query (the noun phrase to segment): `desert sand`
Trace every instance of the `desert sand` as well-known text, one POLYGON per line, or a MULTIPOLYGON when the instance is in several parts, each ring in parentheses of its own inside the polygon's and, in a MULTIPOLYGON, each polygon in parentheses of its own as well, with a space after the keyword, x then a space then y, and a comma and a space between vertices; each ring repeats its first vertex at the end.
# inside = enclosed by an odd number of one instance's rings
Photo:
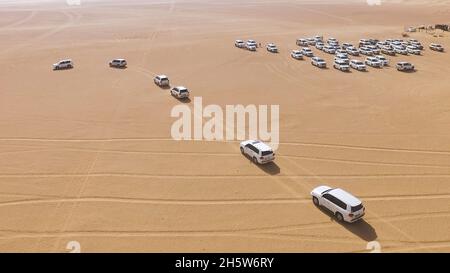
MULTIPOLYGON (((70 6, 61 1, 38 3, 31 1, 0 1, 0 252, 68 252, 66 247, 69 241, 78 241, 83 252, 367 252, 367 242, 378 241, 382 252, 450 252, 450 53, 438 53, 426 49, 422 56, 391 57, 391 63, 403 60, 413 62, 417 68, 416 73, 400 73, 393 66, 364 73, 343 73, 333 69, 319 70, 306 61, 297 61, 288 56, 298 38, 320 34, 355 43, 361 38, 400 38, 405 26, 450 22, 450 3, 446 1, 383 1, 381 6, 368 6, 365 1, 223 0, 93 1, 81 0, 81 6, 70 6), (204 104, 275 104, 280 105, 280 143, 275 164, 258 167, 240 154, 238 142, 174 141, 169 131, 175 119, 170 116, 170 110, 181 102, 153 84, 153 76, 159 73, 167 74, 173 83, 187 86, 194 96, 202 96, 204 104), (354 224, 339 224, 328 214, 315 207, 310 200, 310 189, 323 184, 343 188, 360 198, 366 206, 366 218, 354 224), (234 39, 252 39, 262 43, 275 42, 280 48, 280 54, 269 54, 263 48, 254 53, 234 48, 234 39), (72 58, 76 64, 73 70, 52 71, 51 65, 62 58, 72 58), (117 57, 127 58, 128 69, 110 69, 106 62, 117 57)), ((449 32, 439 38, 423 33, 414 33, 410 35, 426 45, 435 41, 450 49, 449 32)), ((312 50, 330 63, 333 56, 312 50)))

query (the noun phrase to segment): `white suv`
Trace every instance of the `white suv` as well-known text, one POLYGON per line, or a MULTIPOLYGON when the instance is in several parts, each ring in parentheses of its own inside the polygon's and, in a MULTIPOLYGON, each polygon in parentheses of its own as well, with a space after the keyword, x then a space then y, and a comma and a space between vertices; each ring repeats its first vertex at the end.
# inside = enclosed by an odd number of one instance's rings
POLYGON ((266 48, 267 50, 268 51, 272 53, 278 53, 278 49, 276 45, 272 43, 269 43, 266 48))
POLYGON ((314 66, 321 68, 326 68, 326 63, 322 58, 318 57, 313 57, 311 60, 311 64, 314 66))
POLYGON ((333 65, 334 68, 339 70, 342 71, 349 71, 349 69, 348 60, 347 60, 336 58, 333 65))
POLYGON ((410 45, 412 46, 407 46, 406 49, 409 54, 420 55, 421 55, 421 50, 415 46, 410 45))
POLYGON ((169 78, 165 75, 157 75, 156 77, 155 75, 154 82, 155 84, 161 87, 165 87, 170 85, 169 80, 169 78))
POLYGON ((349 193, 339 188, 334 189, 327 186, 320 186, 312 190, 311 195, 312 195, 313 203, 317 206, 321 206, 331 211, 338 221, 341 222, 345 221, 350 223, 355 222, 361 219, 365 214, 365 208, 360 200, 349 193))
POLYGON ((375 57, 367 57, 365 61, 366 65, 373 67, 380 68, 382 67, 382 63, 375 57))
POLYGON ((291 53, 291 57, 298 60, 302 60, 303 59, 303 55, 301 51, 299 50, 293 50, 291 53))
POLYGON ((109 62, 109 66, 111 67, 120 68, 125 68, 127 65, 127 61, 124 59, 114 59, 109 62))
POLYGON ((327 45, 323 47, 323 51, 330 54, 335 54, 336 50, 335 47, 334 47, 330 45, 327 45))
POLYGON ((443 52, 444 50, 443 46, 439 44, 438 44, 433 43, 429 45, 429 48, 434 51, 436 51, 443 52))
POLYGON ((359 71, 366 71, 366 66, 363 61, 358 60, 354 59, 350 61, 350 67, 359 71))
POLYGON ((406 62, 398 62, 396 65, 397 70, 400 71, 414 71, 415 69, 414 65, 410 63, 406 62))
POLYGON ((187 98, 189 97, 189 93, 188 89, 182 86, 178 86, 171 89, 171 95, 175 97, 180 99, 187 98))
POLYGON ((241 48, 245 48, 245 42, 242 40, 236 40, 235 43, 235 47, 241 48))
POLYGON ((309 57, 313 57, 314 55, 313 51, 308 47, 303 47, 302 50, 302 54, 305 56, 309 57))
POLYGON ((260 141, 256 140, 248 140, 240 143, 240 150, 242 154, 246 155, 250 158, 251 158, 254 163, 259 164, 265 164, 271 162, 275 159, 275 154, 270 146, 260 141))
POLYGON ((385 56, 381 55, 376 55, 375 58, 379 60, 382 64, 383 66, 387 66, 389 65, 389 61, 385 56))
POLYGON ((65 60, 61 60, 53 65, 53 70, 65 69, 69 69, 73 68, 73 61, 71 59, 67 59, 65 60))

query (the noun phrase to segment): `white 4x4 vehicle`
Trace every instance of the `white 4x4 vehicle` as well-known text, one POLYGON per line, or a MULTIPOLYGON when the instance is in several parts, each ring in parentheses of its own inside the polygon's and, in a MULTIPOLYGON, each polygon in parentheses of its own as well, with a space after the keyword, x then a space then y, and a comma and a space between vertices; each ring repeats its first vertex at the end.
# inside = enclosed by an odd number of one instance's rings
POLYGON ((434 51, 436 51, 443 52, 444 50, 443 46, 439 44, 438 44, 433 43, 429 45, 429 48, 434 51))
POLYGON ((313 57, 314 55, 312 50, 308 47, 303 47, 302 50, 302 54, 305 56, 309 57, 313 57))
POLYGON ((354 59, 350 61, 350 67, 359 71, 366 71, 366 66, 363 61, 358 60, 354 59))
POLYGON ((407 46, 406 49, 408 53, 416 55, 421 55, 421 50, 415 46, 407 46))
POLYGON ((67 59, 65 60, 61 60, 53 65, 53 70, 65 69, 69 69, 74 67, 73 62, 71 59, 67 59))
POLYGON ((339 70, 342 71, 349 71, 349 69, 348 60, 347 60, 336 58, 333 65, 334 68, 339 70))
POLYGON ((330 54, 335 54, 336 50, 335 47, 330 45, 327 45, 323 47, 323 51, 330 54))
POLYGON ((300 38, 301 39, 297 39, 296 44, 299 46, 306 46, 308 45, 308 41, 306 39, 300 38))
POLYGON ((260 141, 256 140, 248 140, 240 143, 240 149, 241 153, 247 156, 252 159, 253 162, 257 164, 265 164, 271 162, 275 159, 275 154, 270 146, 260 141))
POLYGON ((278 51, 278 49, 276 45, 272 43, 269 43, 266 48, 267 50, 268 51, 273 53, 277 53, 278 51))
POLYGON ((112 67, 121 68, 125 68, 127 65, 127 61, 124 59, 114 59, 109 62, 109 66, 112 67))
POLYGON ((366 65, 373 67, 380 68, 382 67, 382 64, 377 58, 373 57, 367 57, 365 61, 366 65))
POLYGON ((366 47, 361 47, 360 49, 360 53, 367 56, 372 56, 374 54, 372 50, 370 48, 366 47))
POLYGON ((398 62, 396 66, 397 70, 400 71, 414 71, 415 68, 413 64, 406 62, 398 62))
POLYGON ((311 64, 314 66, 321 68, 326 68, 326 63, 322 58, 318 57, 313 57, 311 60, 311 64))
POLYGON ((299 50, 293 50, 291 53, 291 57, 295 59, 299 60, 303 59, 303 55, 301 51, 299 50))
POLYGON ((355 222, 361 219, 365 214, 365 208, 360 200, 349 193, 339 188, 334 189, 327 186, 320 186, 312 190, 311 195, 312 195, 313 203, 317 206, 321 206, 331 211, 338 221, 341 222, 345 221, 350 223, 355 222))
POLYGON ((171 95, 175 97, 180 99, 187 98, 189 97, 189 93, 188 89, 182 86, 178 86, 171 89, 171 95))
POLYGON ((235 47, 242 48, 246 47, 245 46, 245 42, 242 40, 236 40, 235 43, 235 47))
POLYGON ((383 66, 388 66, 389 64, 389 60, 385 57, 382 55, 376 55, 375 58, 380 61, 383 66))
POLYGON ((359 50, 357 48, 353 47, 347 47, 346 50, 348 54, 355 56, 359 56, 359 50))
POLYGON ((161 87, 169 86, 170 85, 169 80, 169 78, 165 75, 157 75, 156 77, 155 75, 154 82, 155 84, 161 87))

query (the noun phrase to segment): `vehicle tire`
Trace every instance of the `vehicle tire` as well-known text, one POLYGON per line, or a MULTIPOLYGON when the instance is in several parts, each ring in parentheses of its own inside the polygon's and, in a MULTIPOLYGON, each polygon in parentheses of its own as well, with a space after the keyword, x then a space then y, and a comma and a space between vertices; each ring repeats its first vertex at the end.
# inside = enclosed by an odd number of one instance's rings
POLYGON ((336 218, 339 222, 343 222, 344 220, 344 219, 341 213, 337 212, 335 216, 336 216, 336 218))
POLYGON ((244 154, 244 150, 243 147, 240 147, 240 151, 243 155, 244 154))
POLYGON ((258 164, 258 161, 256 157, 253 157, 253 162, 256 164, 258 164))
POLYGON ((312 199, 314 204, 314 205, 319 206, 320 205, 319 202, 318 198, 314 196, 312 199))

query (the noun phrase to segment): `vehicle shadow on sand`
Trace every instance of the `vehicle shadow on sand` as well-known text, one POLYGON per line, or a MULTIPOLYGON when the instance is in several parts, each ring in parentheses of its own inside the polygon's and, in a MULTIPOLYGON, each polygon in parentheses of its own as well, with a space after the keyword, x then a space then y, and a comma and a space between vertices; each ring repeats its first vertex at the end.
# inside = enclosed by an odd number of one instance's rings
POLYGON ((333 221, 339 224, 349 231, 363 240, 368 242, 373 241, 377 239, 377 234, 375 229, 368 223, 363 219, 353 223, 341 222, 337 221, 334 215, 327 209, 323 207, 318 207, 318 209, 322 211, 322 212, 330 217, 331 221, 333 221))
POLYGON ((175 97, 179 102, 184 103, 190 103, 191 101, 191 99, 189 98, 179 98, 175 97))
POLYGON ((280 167, 274 162, 269 162, 271 163, 261 164, 256 164, 258 167, 266 173, 270 175, 276 175, 280 173, 280 167))

